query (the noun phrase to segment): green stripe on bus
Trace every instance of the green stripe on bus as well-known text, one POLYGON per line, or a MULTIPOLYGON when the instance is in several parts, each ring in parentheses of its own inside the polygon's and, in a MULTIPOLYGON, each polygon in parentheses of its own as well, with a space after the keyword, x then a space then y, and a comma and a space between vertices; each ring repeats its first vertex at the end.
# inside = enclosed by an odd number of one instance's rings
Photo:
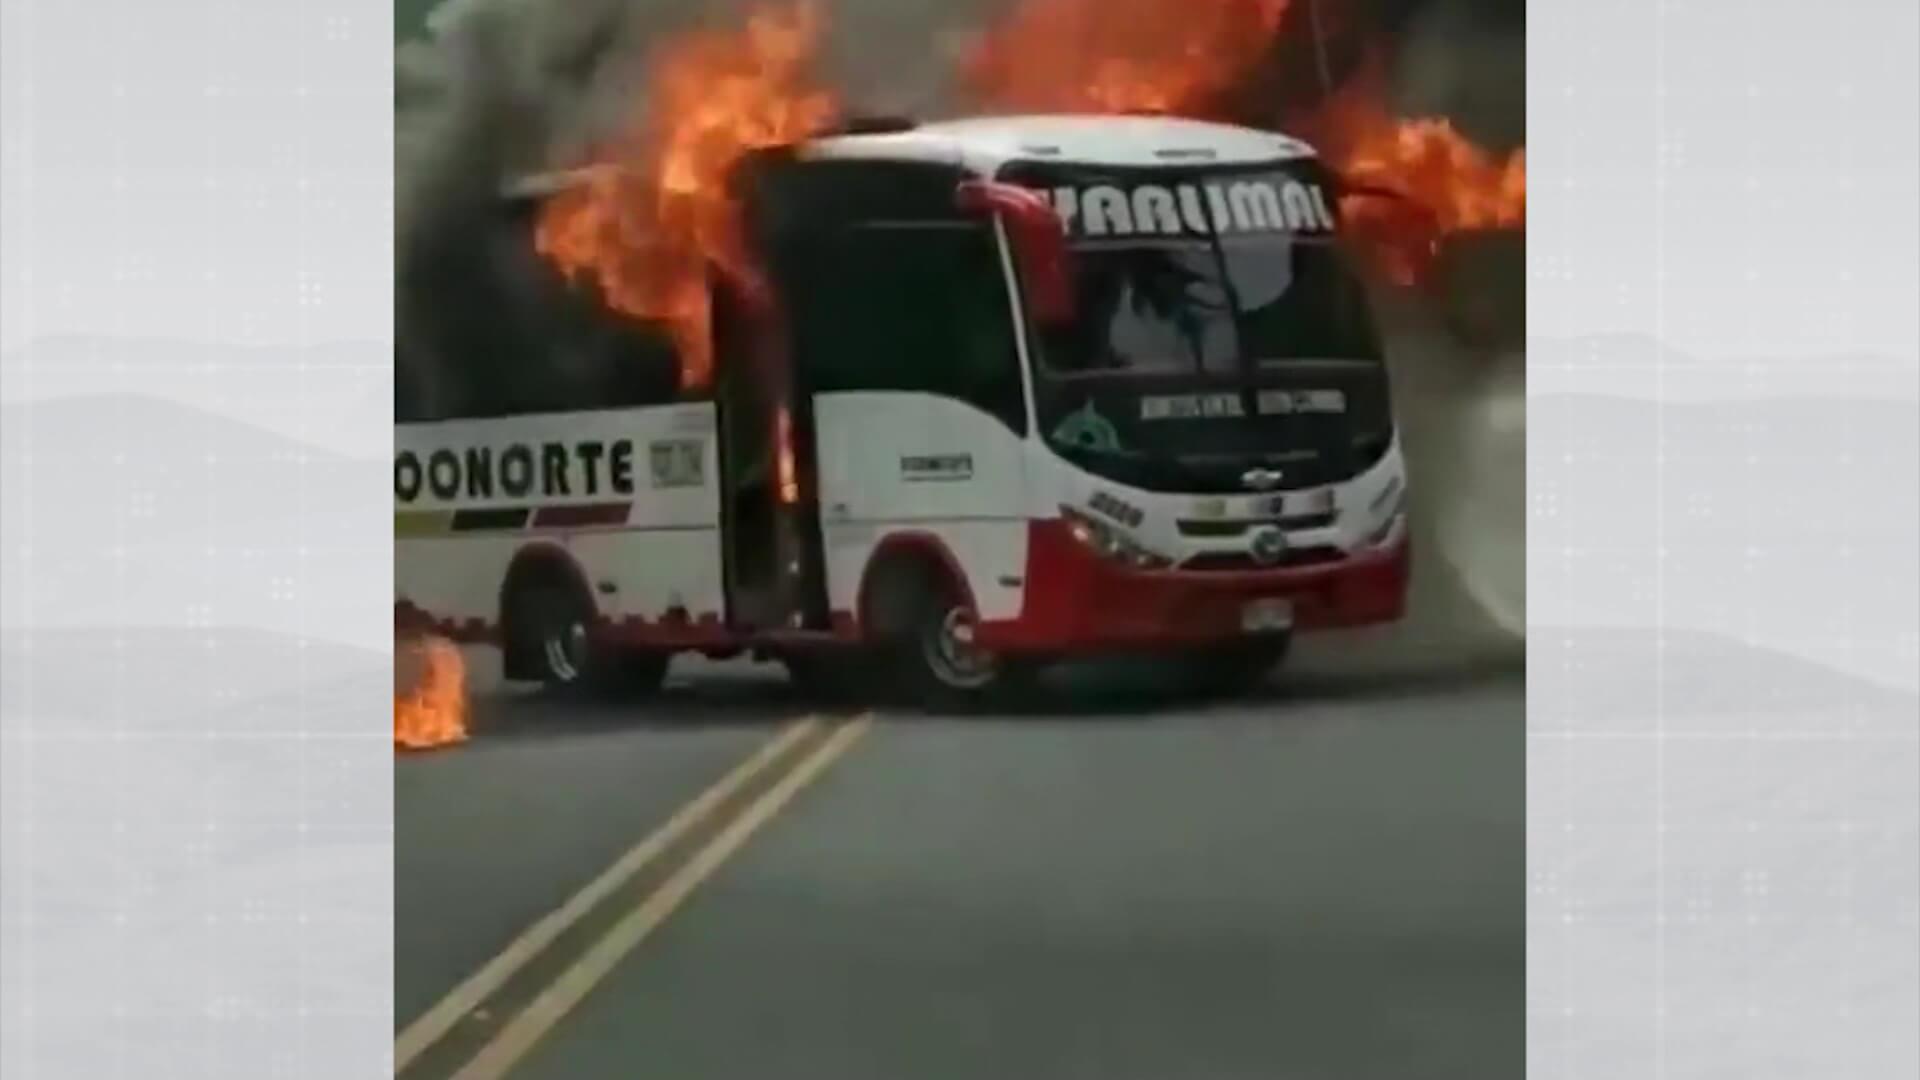
POLYGON ((451 531, 454 515, 454 511, 408 511, 394 513, 394 533, 396 537, 413 537, 446 534, 451 531))
POLYGON ((524 528, 532 514, 531 507, 463 509, 456 511, 450 528, 456 532, 493 531, 516 531, 524 528))

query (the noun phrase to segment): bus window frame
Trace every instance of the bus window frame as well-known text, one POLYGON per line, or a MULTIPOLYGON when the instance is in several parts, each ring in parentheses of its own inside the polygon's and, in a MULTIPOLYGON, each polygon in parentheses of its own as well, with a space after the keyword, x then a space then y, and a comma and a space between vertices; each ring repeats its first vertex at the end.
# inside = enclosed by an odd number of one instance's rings
MULTIPOLYGON (((981 266, 980 284, 991 280, 999 292, 998 302, 1006 352, 999 378, 1009 378, 1004 389, 1018 393, 1018 400, 993 401, 990 395, 964 394, 951 386, 935 388, 885 380, 853 379, 827 390, 817 389, 819 381, 808 369, 805 349, 796 349, 796 373, 807 394, 864 391, 917 393, 964 405, 993 418, 1022 440, 1035 430, 1028 348, 1021 297, 1016 279, 1009 273, 1009 243, 1001 222, 984 218, 849 218, 811 231, 815 239, 841 240, 856 235, 917 232, 974 232, 988 240, 987 262, 981 266)), ((820 259, 817 251, 802 255, 802 263, 820 259)), ((791 307, 797 312, 801 302, 796 300, 791 307)), ((858 282, 846 287, 859 291, 858 282)))

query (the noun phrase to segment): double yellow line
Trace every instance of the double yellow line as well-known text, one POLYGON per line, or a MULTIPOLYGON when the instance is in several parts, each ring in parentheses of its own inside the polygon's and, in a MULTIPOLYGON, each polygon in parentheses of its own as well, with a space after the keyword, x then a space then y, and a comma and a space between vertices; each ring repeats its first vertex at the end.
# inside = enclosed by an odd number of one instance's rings
POLYGON ((577 956, 452 1075, 457 1080, 491 1080, 502 1077, 629 954, 671 916, 691 894, 791 800, 853 746, 871 728, 872 716, 864 715, 831 727, 825 739, 815 738, 826 725, 819 717, 808 717, 790 724, 628 851, 556 909, 531 924, 502 951, 404 1029, 396 1039, 394 1066, 397 1076, 482 1007, 558 939, 764 776, 778 777, 577 956), (803 754, 795 751, 804 744, 812 744, 803 754))

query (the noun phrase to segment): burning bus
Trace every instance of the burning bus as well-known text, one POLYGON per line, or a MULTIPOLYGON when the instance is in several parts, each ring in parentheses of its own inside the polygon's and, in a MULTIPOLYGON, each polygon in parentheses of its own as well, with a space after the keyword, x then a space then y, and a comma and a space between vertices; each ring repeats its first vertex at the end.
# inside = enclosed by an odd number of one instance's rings
POLYGON ((1390 622, 1403 615, 1410 577, 1405 478, 1381 347, 1364 288, 1341 246, 1341 190, 1310 146, 1280 134, 1160 116, 1088 115, 871 123, 742 155, 730 173, 739 258, 715 266, 684 301, 706 334, 671 346, 541 255, 541 208, 596 180, 589 172, 519 184, 502 203, 499 239, 537 303, 571 313, 535 356, 472 369, 542 373, 400 393, 395 459, 397 604, 406 619, 502 647, 508 676, 564 686, 657 684, 674 652, 775 657, 806 677, 876 656, 926 700, 976 698, 1057 658, 1127 652, 1180 653, 1221 681, 1255 679, 1281 660, 1294 633, 1390 622))

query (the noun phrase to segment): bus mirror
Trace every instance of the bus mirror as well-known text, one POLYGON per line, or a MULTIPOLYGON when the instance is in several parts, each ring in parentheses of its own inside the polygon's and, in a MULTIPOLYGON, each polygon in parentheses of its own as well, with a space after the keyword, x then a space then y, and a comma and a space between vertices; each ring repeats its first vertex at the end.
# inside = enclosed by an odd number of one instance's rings
POLYGON ((1015 185, 989 181, 964 181, 957 190, 958 207, 965 213, 999 217, 1004 224, 1025 291, 1025 304, 1037 323, 1046 327, 1072 321, 1076 307, 1072 257, 1067 243, 1065 225, 1048 200, 1037 192, 1015 185))

